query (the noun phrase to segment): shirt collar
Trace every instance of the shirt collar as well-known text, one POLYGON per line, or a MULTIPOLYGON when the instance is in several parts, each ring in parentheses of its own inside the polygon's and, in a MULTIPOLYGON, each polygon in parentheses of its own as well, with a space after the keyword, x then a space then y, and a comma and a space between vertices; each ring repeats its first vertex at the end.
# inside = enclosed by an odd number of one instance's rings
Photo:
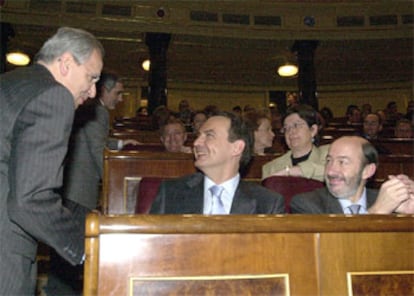
POLYGON ((365 214, 368 212, 367 209, 367 204, 366 189, 365 186, 362 194, 360 198, 356 203, 352 203, 349 199, 344 198, 340 198, 338 199, 345 214, 351 214, 348 208, 349 206, 353 204, 357 204, 361 206, 360 213, 361 214, 365 214))

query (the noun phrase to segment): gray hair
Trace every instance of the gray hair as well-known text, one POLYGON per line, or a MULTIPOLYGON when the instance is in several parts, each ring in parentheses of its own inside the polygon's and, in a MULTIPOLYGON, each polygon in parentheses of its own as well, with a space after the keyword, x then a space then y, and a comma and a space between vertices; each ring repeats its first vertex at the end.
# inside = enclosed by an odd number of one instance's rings
POLYGON ((103 92, 103 88, 105 88, 107 92, 109 92, 115 87, 118 82, 122 83, 122 80, 117 74, 113 73, 101 73, 100 78, 96 84, 96 88, 97 92, 96 94, 96 98, 100 98, 101 97, 103 92))
POLYGON ((97 50, 101 55, 103 59, 105 52, 101 43, 97 40, 95 36, 88 32, 81 29, 66 27, 60 27, 56 33, 45 42, 40 50, 35 57, 35 61, 41 61, 47 64, 50 63, 65 52, 69 52, 73 55, 74 59, 78 64, 82 64, 87 61, 94 50, 97 50))

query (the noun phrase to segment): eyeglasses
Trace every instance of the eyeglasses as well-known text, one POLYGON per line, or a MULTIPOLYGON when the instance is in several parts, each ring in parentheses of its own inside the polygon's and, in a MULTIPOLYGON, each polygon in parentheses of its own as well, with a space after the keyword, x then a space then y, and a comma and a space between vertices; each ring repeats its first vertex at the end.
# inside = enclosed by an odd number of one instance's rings
POLYGON ((302 122, 297 122, 293 124, 288 126, 284 126, 280 131, 282 132, 280 133, 288 133, 292 130, 297 130, 301 128, 303 127, 301 126, 307 125, 306 123, 302 122))

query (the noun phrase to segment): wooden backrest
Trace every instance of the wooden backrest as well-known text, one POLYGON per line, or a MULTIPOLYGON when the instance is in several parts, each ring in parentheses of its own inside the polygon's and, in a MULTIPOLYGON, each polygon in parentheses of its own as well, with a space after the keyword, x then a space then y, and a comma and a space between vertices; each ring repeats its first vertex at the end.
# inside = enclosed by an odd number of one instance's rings
POLYGON ((391 137, 389 138, 381 138, 376 141, 372 141, 374 145, 378 144, 387 149, 390 153, 390 154, 399 155, 414 155, 414 139, 410 139, 396 138, 391 137))
MULTIPOLYGON (((153 145, 157 144, 162 145, 160 138, 160 133, 156 130, 144 130, 125 128, 121 128, 119 129, 115 129, 111 130, 110 135, 112 137, 120 139, 134 139, 144 144, 149 144, 153 145)), ((185 143, 186 146, 191 146, 195 139, 195 135, 192 133, 187 133, 187 139, 185 143)))
POLYGON ((134 213, 135 209, 136 195, 142 177, 178 177, 193 173, 197 170, 194 166, 193 155, 184 153, 153 152, 145 151, 115 151, 105 150, 104 155, 103 197, 103 212, 111 214, 134 213))
POLYGON ((195 215, 170 215, 100 216, 94 213, 88 216, 86 226, 84 278, 84 295, 253 295, 412 295, 414 278, 414 235, 413 230, 414 216, 372 215, 231 215, 217 216, 195 215))
POLYGON ((388 175, 405 174, 410 177, 414 179, 414 155, 379 155, 379 165, 376 172, 374 179, 378 182, 384 181, 384 180, 388 179, 388 175))

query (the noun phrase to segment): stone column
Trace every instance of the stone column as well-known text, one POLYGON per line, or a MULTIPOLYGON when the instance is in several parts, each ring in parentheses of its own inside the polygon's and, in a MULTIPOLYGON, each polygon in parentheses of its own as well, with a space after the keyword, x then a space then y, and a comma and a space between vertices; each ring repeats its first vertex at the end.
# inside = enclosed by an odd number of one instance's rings
POLYGON ((148 86, 148 110, 151 115, 153 111, 156 107, 162 105, 167 105, 167 60, 166 56, 169 43, 171 36, 170 34, 162 33, 146 33, 146 44, 149 49, 150 59, 151 63, 150 68, 148 86))
POLYGON ((304 104, 308 104, 317 110, 319 109, 318 101, 316 96, 317 88, 315 73, 314 60, 314 54, 319 42, 314 40, 298 40, 293 44, 292 48, 292 52, 296 53, 298 61, 299 69, 298 77, 299 99, 300 103, 304 104))

